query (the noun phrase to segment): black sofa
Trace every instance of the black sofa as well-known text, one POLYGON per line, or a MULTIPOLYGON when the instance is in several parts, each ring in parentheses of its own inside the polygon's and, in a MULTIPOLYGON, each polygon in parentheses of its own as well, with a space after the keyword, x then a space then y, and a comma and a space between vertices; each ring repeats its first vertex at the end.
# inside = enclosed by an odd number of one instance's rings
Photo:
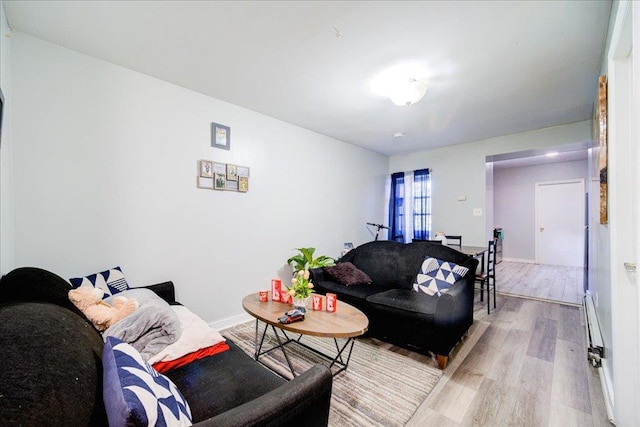
POLYGON ((449 247, 428 241, 405 244, 392 241, 372 241, 351 250, 340 259, 338 263, 349 262, 372 278, 372 284, 358 284, 347 286, 332 280, 322 268, 312 270, 312 280, 318 293, 336 293, 339 300, 345 301, 363 311, 369 318, 369 334, 382 340, 426 354, 433 353, 437 356, 438 368, 445 369, 451 351, 473 323, 474 282, 478 260, 449 247), (453 262, 470 270, 447 291, 439 297, 413 291, 413 284, 426 255, 445 261, 453 262))
MULTIPOLYGON (((67 298, 71 285, 58 276, 42 269, 27 267, 14 270, 0 279, 0 404, 0 425, 24 425, 97 426, 108 425, 103 401, 102 354, 104 344, 100 335, 83 315, 67 298)), ((232 342, 227 340, 230 350, 202 359, 164 373, 173 381, 189 403, 194 424, 204 426, 297 425, 327 426, 332 383, 332 377, 328 368, 318 365, 289 382, 272 373, 246 354, 232 342)), ((147 286, 171 304, 176 302, 173 282, 147 286)))

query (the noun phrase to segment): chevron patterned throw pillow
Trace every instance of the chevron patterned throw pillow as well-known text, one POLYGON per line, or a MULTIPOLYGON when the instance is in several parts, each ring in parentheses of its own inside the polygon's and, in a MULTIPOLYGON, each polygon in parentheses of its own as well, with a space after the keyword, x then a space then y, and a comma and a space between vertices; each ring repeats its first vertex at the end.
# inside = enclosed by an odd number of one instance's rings
POLYGON ((430 257, 426 257, 423 262, 420 270, 413 285, 414 292, 423 292, 429 295, 435 295, 439 296, 443 293, 447 292, 455 282, 464 276, 468 272, 468 268, 460 266, 454 263, 444 261, 430 257))
POLYGON ((171 380, 156 371, 143 360, 139 352, 130 345, 114 337, 107 337, 103 353, 104 380, 103 385, 103 397, 110 426, 192 426, 192 420, 190 408, 184 397, 171 380))
POLYGON ((81 286, 90 286, 98 288, 104 292, 103 299, 128 289, 130 288, 121 269, 118 265, 117 267, 98 273, 83 277, 73 278, 69 279, 73 288, 77 288, 81 286))

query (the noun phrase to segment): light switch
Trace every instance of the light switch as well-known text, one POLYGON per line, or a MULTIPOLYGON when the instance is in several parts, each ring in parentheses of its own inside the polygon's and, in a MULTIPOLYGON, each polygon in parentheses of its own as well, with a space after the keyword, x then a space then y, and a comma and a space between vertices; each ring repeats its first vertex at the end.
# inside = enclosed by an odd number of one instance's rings
POLYGON ((482 208, 474 208, 473 211, 473 216, 482 216, 482 208))

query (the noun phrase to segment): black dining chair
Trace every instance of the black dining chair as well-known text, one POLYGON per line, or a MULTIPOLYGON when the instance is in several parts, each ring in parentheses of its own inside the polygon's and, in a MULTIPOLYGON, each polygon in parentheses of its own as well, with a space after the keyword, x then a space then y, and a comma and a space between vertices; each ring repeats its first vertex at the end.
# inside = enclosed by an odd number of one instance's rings
POLYGON ((450 246, 456 246, 461 248, 462 246, 462 236, 460 235, 444 235, 447 240, 447 245, 450 246))
POLYGON ((496 263, 496 241, 495 239, 488 242, 487 257, 486 256, 487 262, 486 269, 476 276, 476 282, 480 282, 480 301, 484 301, 484 290, 486 285, 487 295, 487 308, 488 314, 490 314, 491 304, 491 291, 493 291, 493 308, 496 309, 496 279, 495 275, 496 263))

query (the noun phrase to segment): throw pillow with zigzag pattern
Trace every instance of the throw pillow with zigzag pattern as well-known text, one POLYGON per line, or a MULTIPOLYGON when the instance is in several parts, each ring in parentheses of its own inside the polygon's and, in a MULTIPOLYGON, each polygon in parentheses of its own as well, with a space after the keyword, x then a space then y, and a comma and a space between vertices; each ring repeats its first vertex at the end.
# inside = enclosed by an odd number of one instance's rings
POLYGON ((422 263, 420 270, 413 285, 413 290, 417 292, 422 292, 431 295, 439 296, 443 293, 447 292, 455 282, 461 278, 469 271, 468 268, 460 266, 454 263, 441 260, 427 256, 422 263))
POLYGON ((192 426, 192 418, 190 408, 184 397, 171 380, 158 372, 145 362, 139 352, 130 345, 114 337, 107 337, 103 353, 104 380, 103 385, 103 397, 110 426, 192 426))
POLYGON ((73 288, 77 288, 81 286, 90 286, 101 289, 103 292, 103 299, 126 290, 130 288, 126 280, 121 268, 118 266, 111 269, 83 277, 73 278, 69 279, 73 288))

